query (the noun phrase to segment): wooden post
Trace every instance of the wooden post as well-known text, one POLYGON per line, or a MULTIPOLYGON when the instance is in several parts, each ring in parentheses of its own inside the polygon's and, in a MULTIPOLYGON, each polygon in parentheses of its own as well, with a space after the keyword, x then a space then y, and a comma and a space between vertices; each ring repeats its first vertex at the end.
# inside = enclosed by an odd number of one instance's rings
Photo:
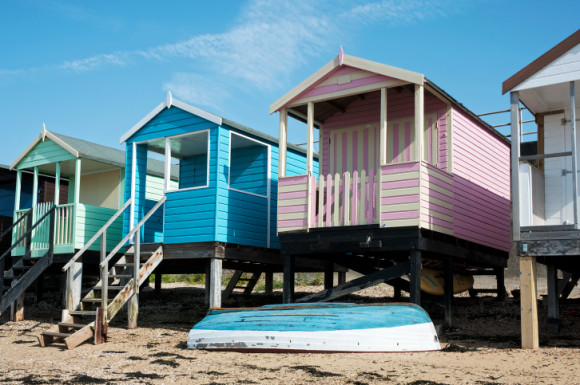
POLYGON ((210 291, 211 271, 210 267, 211 261, 212 260, 208 260, 205 267, 205 296, 204 301, 205 299, 205 303, 209 308, 210 304, 210 291))
POLYGON ((536 257, 520 256, 521 314, 521 326, 522 348, 527 349, 535 349, 539 348, 539 335, 537 311, 537 293, 536 270, 536 257))
MULTIPOLYGON (((22 172, 19 168, 17 171, 16 179, 15 196, 15 204, 14 209, 15 211, 20 210, 21 190, 22 176, 22 172)), ((14 220, 17 220, 16 216, 14 216, 14 220)))
MULTIPOLYGON (((38 201, 38 167, 34 167, 33 185, 32 200, 32 208, 36 208, 38 201)), ((35 222, 37 218, 34 218, 35 222)))
POLYGON ((453 268, 452 259, 448 258, 445 262, 444 279, 444 296, 445 318, 445 328, 448 329, 452 328, 453 324, 452 319, 452 309, 454 292, 453 291, 453 268))
POLYGON ((285 109, 280 110, 279 115, 279 164, 278 177, 286 177, 286 164, 287 142, 287 109, 283 108, 285 109))
MULTIPOLYGON (((108 296, 108 262, 105 266, 101 267, 101 284, 102 288, 101 293, 101 305, 100 307, 102 311, 101 315, 101 319, 98 321, 103 325, 107 325, 106 314, 107 316, 108 296)), ((101 238, 100 253, 100 260, 101 264, 106 258, 107 254, 106 246, 107 236, 107 230, 105 229, 102 234, 101 238)))
POLYGON ((500 302, 505 300, 506 291, 505 286, 505 275, 504 268, 502 267, 498 267, 494 269, 495 271, 497 284, 496 289, 497 287, 497 298, 500 302))
POLYGON ((221 294, 222 272, 222 259, 216 258, 211 258, 210 263, 210 279, 209 302, 209 308, 221 308, 221 294))
MULTIPOLYGON (((73 216, 72 227, 72 241, 73 249, 76 242, 77 222, 77 218, 78 208, 80 197, 80 192, 81 170, 81 159, 77 157, 75 164, 74 190, 74 195, 73 200, 74 206, 72 216, 73 216)), ((70 181, 69 183, 69 189, 70 187, 70 181)))
POLYGON ((517 91, 510 93, 511 113, 511 186, 512 212, 512 241, 520 241, 520 209, 519 196, 520 192, 519 183, 519 168, 520 146, 520 130, 519 95, 517 91))
POLYGON ((271 295, 273 292, 273 272, 266 272, 265 275, 265 294, 271 295))
POLYGON ((574 224, 576 229, 579 229, 578 216, 578 179, 577 172, 578 168, 577 161, 576 129, 575 112, 575 85, 574 81, 570 81, 570 105, 571 137, 572 168, 573 209, 574 211, 574 224))
POLYGON ((58 162, 56 164, 55 183, 54 202, 55 206, 59 205, 60 201, 60 184, 61 168, 61 164, 62 163, 58 162))
POLYGON ((295 257, 292 255, 285 255, 284 260, 284 267, 283 290, 283 303, 287 304, 295 302, 295 257))
POLYGON ((379 165, 383 165, 387 163, 387 109, 387 88, 381 88, 380 113, 380 141, 379 145, 380 151, 380 160, 379 165))
POLYGON ((344 271, 340 271, 336 274, 338 275, 337 280, 338 280, 337 284, 340 285, 346 283, 346 272, 344 271))
POLYGON ((66 285, 64 295, 65 309, 62 310, 61 321, 65 322, 70 315, 70 313, 76 309, 80 303, 81 299, 83 264, 82 262, 73 262, 66 272, 66 285))
POLYGON ((416 157, 417 161, 423 161, 423 142, 424 120, 424 86, 419 84, 415 84, 415 145, 416 157))
MULTIPOLYGON (((24 321, 24 306, 25 292, 21 293, 17 298, 11 306, 11 317, 10 317, 13 322, 17 322, 24 321)), ((12 281, 15 282, 17 281, 12 281)))
POLYGON ((139 281, 140 258, 141 228, 135 232, 134 241, 133 276, 133 286, 134 294, 130 299, 128 305, 128 329, 133 329, 137 327, 138 316, 139 308, 139 281))
POLYGON ((547 267, 547 277, 548 299, 548 323, 555 323, 559 321, 559 304, 557 284, 557 269, 554 264, 549 264, 547 267))
POLYGON ((314 103, 310 101, 307 105, 307 166, 306 173, 309 177, 313 172, 313 155, 314 151, 313 142, 314 118, 314 103))
POLYGON ((162 274, 160 273, 155 273, 155 292, 157 295, 161 294, 162 280, 162 274))
POLYGON ((324 288, 325 290, 330 289, 332 289, 334 282, 334 264, 331 260, 327 259, 324 262, 324 288))
POLYGON ((421 306, 421 291, 420 287, 421 279, 421 251, 420 251, 412 247, 410 254, 410 302, 421 306))

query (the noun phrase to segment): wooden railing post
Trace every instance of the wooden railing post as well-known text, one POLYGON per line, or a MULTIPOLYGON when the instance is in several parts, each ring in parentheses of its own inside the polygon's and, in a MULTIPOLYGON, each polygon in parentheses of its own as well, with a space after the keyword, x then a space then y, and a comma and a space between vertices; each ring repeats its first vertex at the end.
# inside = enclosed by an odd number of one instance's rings
MULTIPOLYGON (((103 266, 101 266, 101 279, 102 283, 101 298, 102 320, 102 324, 105 325, 107 324, 106 318, 107 314, 108 296, 108 262, 103 266)), ((100 256, 100 262, 105 261, 107 253, 106 251, 107 233, 106 228, 101 235, 100 256)))
POLYGON ((55 219, 57 211, 56 210, 56 206, 53 206, 51 210, 49 225, 48 244, 48 250, 49 264, 52 264, 54 257, 54 253, 55 233, 55 226, 56 222, 55 219))
POLYGON ((128 328, 133 329, 137 327, 138 310, 139 278, 140 250, 141 227, 135 232, 134 239, 134 256, 133 261, 134 265, 133 278, 134 291, 133 295, 129 301, 128 308, 128 328))

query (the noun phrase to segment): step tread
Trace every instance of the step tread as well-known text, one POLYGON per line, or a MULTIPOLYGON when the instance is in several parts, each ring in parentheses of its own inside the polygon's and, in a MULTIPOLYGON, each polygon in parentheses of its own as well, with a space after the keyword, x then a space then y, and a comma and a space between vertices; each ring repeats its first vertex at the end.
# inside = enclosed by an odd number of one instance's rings
POLYGON ((123 267, 134 266, 134 263, 118 263, 113 266, 114 267, 123 267))
MULTIPOLYGON (((126 286, 108 286, 108 289, 111 290, 121 290, 126 286)), ((101 286, 96 286, 92 289, 102 290, 103 287, 101 286)))
POLYGON ((131 278, 134 276, 131 274, 109 274, 108 277, 111 278, 131 278))
MULTIPOLYGON (((99 303, 103 300, 100 298, 86 298, 88 299, 84 299, 80 302, 88 302, 95 303, 99 303)), ((108 299, 108 302, 111 302, 112 300, 113 299, 108 299)))
POLYGON ((85 324, 72 323, 64 322, 60 322, 59 321, 58 326, 69 327, 75 329, 80 329, 86 326, 85 324))
POLYGON ((41 333, 42 335, 56 337, 62 338, 66 338, 72 335, 72 334, 67 333, 53 332, 49 331, 45 331, 41 333))
POLYGON ((72 315, 96 315, 96 311, 79 311, 76 310, 69 313, 72 315))

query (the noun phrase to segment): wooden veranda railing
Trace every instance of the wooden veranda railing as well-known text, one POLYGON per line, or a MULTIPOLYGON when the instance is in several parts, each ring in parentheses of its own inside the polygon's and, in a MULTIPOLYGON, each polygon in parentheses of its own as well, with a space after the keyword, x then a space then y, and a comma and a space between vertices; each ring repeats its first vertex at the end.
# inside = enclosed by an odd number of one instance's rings
MULTIPOLYGON (((75 216, 74 204, 55 205, 51 202, 44 202, 36 205, 34 209, 17 210, 15 214, 15 222, 13 234, 13 244, 17 247, 26 247, 24 241, 15 243, 17 239, 20 239, 27 229, 27 225, 19 221, 22 217, 31 213, 31 221, 35 222, 42 217, 55 206, 54 235, 54 245, 72 245, 74 242, 73 236, 74 232, 75 216)), ((49 246, 49 235, 50 231, 49 227, 49 223, 46 221, 39 224, 35 229, 31 235, 31 242, 30 246, 32 250, 46 250, 49 246)))
POLYGON ((347 171, 341 174, 327 175, 316 180, 316 176, 312 175, 309 180, 310 200, 310 227, 318 227, 349 226, 378 223, 377 210, 377 187, 378 179, 375 172, 372 168, 368 173, 364 169, 359 173, 355 171, 351 173, 347 171))

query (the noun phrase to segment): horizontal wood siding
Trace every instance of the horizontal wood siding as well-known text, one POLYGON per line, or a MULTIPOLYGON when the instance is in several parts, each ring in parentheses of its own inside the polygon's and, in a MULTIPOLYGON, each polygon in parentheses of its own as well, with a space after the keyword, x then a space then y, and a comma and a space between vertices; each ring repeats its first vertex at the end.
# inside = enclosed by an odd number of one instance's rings
MULTIPOLYGON (((326 120, 323 127, 322 160, 322 174, 332 173, 333 168, 330 163, 331 146, 330 141, 332 131, 353 127, 368 125, 374 125, 378 128, 380 117, 380 92, 376 91, 365 94, 365 98, 354 101, 347 107, 344 113, 339 111, 334 115, 326 120)), ((413 124, 414 110, 414 93, 405 88, 401 89, 387 89, 387 121, 394 121, 409 118, 413 124)), ((426 91, 424 101, 425 115, 434 114, 437 120, 439 141, 438 166, 442 168, 447 167, 446 158, 447 137, 446 132, 446 104, 426 91)), ((369 143, 365 147, 372 146, 375 140, 374 136, 367 139, 369 143)), ((364 140, 362 135, 358 135, 357 142, 364 140)), ((404 143, 405 137, 397 138, 404 143)), ((347 145, 352 146, 351 140, 347 145)))
POLYGON ((47 139, 40 142, 30 150, 17 166, 18 169, 28 168, 50 163, 75 159, 75 157, 69 152, 51 140, 47 139))
POLYGON ((127 143, 143 141, 188 133, 210 128, 215 128, 216 124, 173 106, 162 111, 132 136, 128 139, 127 143))
POLYGON ((209 186, 204 188, 170 192, 166 194, 167 198, 165 205, 164 244, 182 243, 208 242, 217 240, 215 235, 216 217, 216 199, 217 177, 225 181, 227 170, 218 167, 218 154, 218 127, 214 125, 210 132, 210 150, 209 159, 210 165, 209 186))
MULTIPOLYGON (((83 204, 77 205, 75 243, 75 249, 81 249, 104 225, 115 213, 118 210, 99 207, 83 204)), ((107 251, 111 251, 122 239, 122 219, 118 218, 107 230, 107 251)), ((100 250, 100 241, 97 241, 89 247, 89 250, 100 250)))
POLYGON ((0 216, 12 217, 14 212, 15 194, 15 185, 7 185, 5 186, 0 186, 0 216))
POLYGON ((279 179, 278 190, 278 232, 281 232, 307 229, 307 213, 308 215, 307 202, 308 191, 307 186, 308 178, 305 174, 298 176, 289 176, 279 179))
POLYGON ((453 176, 448 173, 430 165, 422 161, 421 174, 421 227, 451 235, 454 235, 454 199, 453 176))
POLYGON ((381 217, 380 219, 381 227, 392 227, 415 226, 419 226, 420 210, 419 197, 420 193, 419 188, 419 162, 413 162, 409 163, 403 163, 381 166, 381 217))
POLYGON ((510 150, 509 145, 498 138, 459 109, 453 108, 453 166, 454 176, 453 180, 454 198, 454 233, 456 237, 464 239, 502 250, 509 251, 511 242, 510 221, 510 173, 509 164, 510 150))
POLYGON ((179 170, 180 175, 179 182, 179 188, 185 188, 205 186, 207 182, 207 164, 208 158, 207 154, 202 154, 198 155, 192 156, 183 159, 180 161, 179 170))
POLYGON ((265 196, 267 193, 267 176, 268 154, 267 147, 260 145, 256 145, 247 147, 232 149, 231 153, 230 170, 230 187, 236 189, 265 196))

